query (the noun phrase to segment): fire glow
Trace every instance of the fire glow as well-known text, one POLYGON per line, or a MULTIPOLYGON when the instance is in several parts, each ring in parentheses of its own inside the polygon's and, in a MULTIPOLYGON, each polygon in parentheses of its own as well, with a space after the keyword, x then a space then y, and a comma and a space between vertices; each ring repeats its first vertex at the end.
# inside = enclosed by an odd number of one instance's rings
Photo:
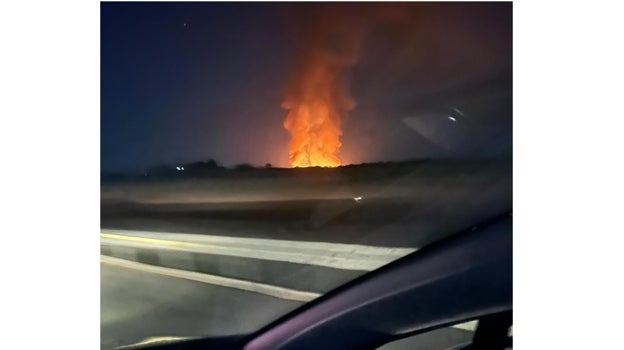
POLYGON ((289 145, 289 162, 292 167, 309 167, 313 166, 334 167, 341 165, 341 161, 338 155, 341 145, 340 136, 342 135, 341 122, 344 113, 353 107, 353 102, 347 98, 337 99, 335 92, 343 87, 333 86, 338 81, 329 68, 321 66, 311 70, 309 76, 303 80, 297 94, 283 103, 282 107, 289 111, 283 125, 289 131, 291 138, 289 145))
POLYGON ((354 108, 355 104, 349 93, 343 72, 356 62, 356 43, 353 29, 343 16, 336 15, 336 11, 325 11, 321 8, 319 12, 309 11, 314 14, 299 27, 298 36, 300 45, 297 49, 292 75, 286 87, 282 106, 288 113, 282 125, 290 133, 291 139, 289 143, 289 163, 291 167, 336 167, 342 165, 339 153, 341 147, 342 125, 347 113, 354 108))

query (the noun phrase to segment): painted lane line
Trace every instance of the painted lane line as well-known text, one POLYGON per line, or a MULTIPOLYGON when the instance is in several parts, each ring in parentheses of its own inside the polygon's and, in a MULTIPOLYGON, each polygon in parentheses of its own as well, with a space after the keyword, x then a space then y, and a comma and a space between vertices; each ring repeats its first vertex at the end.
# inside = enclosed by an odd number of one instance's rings
POLYGON ((453 328, 460 329, 473 332, 476 330, 478 324, 478 320, 473 320, 475 321, 470 321, 452 326, 453 328))
MULTIPOLYGON (((107 264, 119 267, 131 269, 143 272, 151 273, 215 285, 258 293, 275 297, 282 299, 303 302, 308 302, 321 296, 323 294, 292 289, 261 283, 196 272, 151 265, 104 255, 100 256, 101 263, 107 264)), ((454 328, 475 332, 478 322, 475 320, 452 326, 454 328)))
POLYGON ((225 245, 244 246, 251 246, 259 248, 268 247, 272 250, 276 250, 281 248, 288 250, 293 248, 301 250, 313 250, 361 254, 369 256, 377 255, 384 256, 394 255, 401 256, 411 253, 415 249, 409 248, 385 247, 355 244, 307 241, 284 240, 260 238, 237 237, 227 236, 180 233, 139 231, 125 230, 102 229, 103 233, 155 239, 179 241, 192 243, 225 245))
POLYGON ((129 236, 119 235, 106 233, 102 233, 99 235, 103 238, 117 239, 124 240, 140 242, 149 243, 162 244, 176 246, 202 246, 201 244, 189 242, 185 242, 166 240, 160 239, 148 238, 136 236, 129 236))
MULTIPOLYGON (((285 241, 272 240, 272 246, 266 243, 262 246, 254 245, 249 245, 249 239, 242 239, 238 242, 230 237, 227 245, 218 244, 223 240, 205 240, 203 244, 196 241, 186 241, 162 239, 156 233, 146 238, 144 234, 140 236, 114 234, 106 232, 101 232, 101 244, 109 246, 120 246, 149 249, 171 250, 207 254, 230 256, 313 265, 322 266, 340 269, 363 271, 372 271, 416 250, 411 248, 401 248, 400 254, 386 250, 386 255, 377 254, 369 255, 361 253, 357 250, 359 246, 351 247, 351 251, 344 250, 346 244, 338 244, 332 243, 326 244, 325 249, 306 249, 309 242, 301 242, 286 249, 281 246, 285 241), (337 249, 332 245, 339 245, 337 249)), ((167 238, 172 237, 166 234, 167 238)))
POLYGON ((191 340, 196 338, 188 337, 178 337, 163 336, 159 337, 150 337, 143 340, 137 343, 126 345, 121 346, 114 348, 117 350, 122 350, 139 349, 147 345, 161 345, 191 340))
POLYGON ((332 255, 314 255, 297 252, 278 252, 267 250, 263 250, 229 247, 224 247, 204 245, 160 244, 116 240, 102 239, 100 245, 107 246, 121 246, 135 248, 161 250, 170 250, 184 252, 196 253, 258 259, 272 261, 276 261, 328 267, 347 270, 370 271, 380 267, 394 260, 364 259, 356 259, 332 255))
POLYGON ((308 302, 320 296, 322 294, 291 289, 262 283, 255 282, 196 272, 163 267, 146 264, 128 260, 102 255, 100 257, 101 263, 151 273, 215 285, 225 287, 243 290, 271 296, 282 299, 303 302, 308 302))

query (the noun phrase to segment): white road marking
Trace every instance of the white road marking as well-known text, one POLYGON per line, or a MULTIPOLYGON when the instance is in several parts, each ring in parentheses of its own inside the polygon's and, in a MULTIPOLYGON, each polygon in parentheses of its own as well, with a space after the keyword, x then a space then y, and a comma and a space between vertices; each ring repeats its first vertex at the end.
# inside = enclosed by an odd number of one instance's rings
MULTIPOLYGON (((351 270, 371 271, 418 250, 414 248, 398 248, 336 243, 248 238, 212 235, 205 235, 104 229, 101 233, 101 244, 106 245, 171 250, 281 261, 351 270)), ((101 263, 157 274, 254 292, 288 300, 307 302, 319 297, 322 294, 297 290, 266 284, 202 273, 157 266, 101 255, 101 263)), ((475 332, 478 321, 471 321, 451 327, 475 332)))
POLYGON ((322 266, 348 270, 371 271, 413 252, 418 249, 408 248, 382 247, 352 244, 265 239, 193 234, 116 230, 103 229, 101 233, 101 244, 106 245, 153 249, 171 250, 218 255, 232 256, 322 266))
MULTIPOLYGON (((303 302, 308 302, 321 296, 323 294, 286 288, 267 284, 232 278, 190 271, 170 268, 146 264, 124 259, 101 255, 100 259, 102 263, 125 268, 177 278, 185 279, 194 281, 231 288, 254 292, 275 297, 282 299, 303 302)), ((478 324, 477 320, 451 326, 455 328, 474 332, 478 324)))
POLYGON ((164 267, 146 264, 128 260, 102 255, 100 257, 102 263, 135 270, 189 280, 215 285, 249 291, 276 297, 282 299, 303 302, 308 302, 320 296, 322 294, 291 289, 267 284, 208 274, 164 267))
POLYGON ((150 337, 143 340, 137 343, 117 347, 114 349, 121 350, 127 350, 131 349, 140 348, 147 345, 160 345, 175 342, 182 342, 180 341, 195 339, 188 337, 173 337, 166 336, 162 337, 150 337))
MULTIPOLYGON (((302 291, 261 283, 196 272, 151 265, 113 257, 102 255, 100 257, 102 263, 125 268, 177 278, 185 279, 209 284, 249 291, 271 296, 282 299, 303 302, 308 302, 321 296, 320 293, 302 291)), ((475 331, 478 321, 470 321, 452 327, 470 331, 475 331)))
POLYGON ((455 325, 451 327, 455 328, 474 332, 476 329, 478 324, 478 320, 473 320, 475 321, 471 321, 456 325, 455 325))

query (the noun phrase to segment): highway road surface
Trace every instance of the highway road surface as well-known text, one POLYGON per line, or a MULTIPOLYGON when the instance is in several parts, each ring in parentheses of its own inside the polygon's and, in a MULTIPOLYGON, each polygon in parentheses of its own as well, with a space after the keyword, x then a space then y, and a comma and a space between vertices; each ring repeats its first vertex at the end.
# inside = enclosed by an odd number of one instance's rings
MULTIPOLYGON (((151 337, 188 337, 250 333, 303 304, 353 279, 425 246, 512 208, 512 190, 511 161, 501 160, 478 162, 433 161, 377 166, 367 166, 330 170, 315 169, 261 170, 250 172, 231 172, 226 176, 103 182, 101 190, 101 305, 102 315, 101 336, 102 348, 108 349, 139 342, 151 337)), ((442 330, 384 347, 389 350, 422 347, 429 349, 443 348, 471 338, 471 325, 442 330)))
MULTIPOLYGON (((417 250, 417 248, 369 246, 365 245, 323 242, 311 242, 212 235, 101 229, 101 349, 112 349, 156 339, 174 339, 203 336, 246 334, 252 332, 330 290, 354 278, 417 250)), ((445 329, 384 346, 386 350, 413 348, 419 346, 442 349, 471 339, 475 324, 469 323, 453 328, 445 329)))

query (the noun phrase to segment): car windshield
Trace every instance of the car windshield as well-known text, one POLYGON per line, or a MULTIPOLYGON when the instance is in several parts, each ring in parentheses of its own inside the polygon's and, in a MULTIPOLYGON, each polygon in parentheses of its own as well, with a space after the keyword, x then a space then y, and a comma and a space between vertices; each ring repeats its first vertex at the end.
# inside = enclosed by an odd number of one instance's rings
POLYGON ((304 4, 216 3, 101 3, 101 346, 106 350, 135 344, 199 337, 250 334, 299 307, 356 278, 414 252, 431 243, 512 210, 511 3, 304 4))

